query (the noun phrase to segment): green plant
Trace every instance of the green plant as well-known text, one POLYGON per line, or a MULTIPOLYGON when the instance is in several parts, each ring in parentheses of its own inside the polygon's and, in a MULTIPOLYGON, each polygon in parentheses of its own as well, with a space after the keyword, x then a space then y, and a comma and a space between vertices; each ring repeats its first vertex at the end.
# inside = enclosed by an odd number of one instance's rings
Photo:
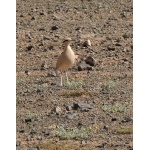
POLYGON ((44 83, 40 85, 39 84, 37 88, 41 91, 46 90, 48 88, 48 84, 46 83, 44 83))
POLYGON ((37 113, 32 113, 30 112, 26 114, 25 117, 26 118, 30 118, 31 119, 38 116, 37 113))
POLYGON ((124 112, 126 108, 124 108, 126 107, 121 105, 117 103, 113 105, 106 105, 106 104, 102 106, 102 109, 105 111, 113 113, 116 112, 124 112))
POLYGON ((19 77, 17 77, 16 81, 16 85, 23 85, 25 82, 25 78, 19 77))
POLYGON ((104 85, 102 87, 103 89, 109 92, 114 90, 116 87, 116 82, 112 80, 107 81, 109 82, 104 83, 104 85))
POLYGON ((83 87, 83 82, 81 80, 77 81, 78 80, 74 80, 70 82, 65 84, 65 86, 68 90, 69 89, 73 90, 80 89, 83 87))
POLYGON ((52 132, 54 136, 57 136, 61 139, 86 139, 91 135, 92 135, 97 132, 97 129, 99 128, 91 127, 87 128, 83 128, 83 127, 79 129, 77 128, 76 127, 68 130, 61 126, 57 128, 52 132))

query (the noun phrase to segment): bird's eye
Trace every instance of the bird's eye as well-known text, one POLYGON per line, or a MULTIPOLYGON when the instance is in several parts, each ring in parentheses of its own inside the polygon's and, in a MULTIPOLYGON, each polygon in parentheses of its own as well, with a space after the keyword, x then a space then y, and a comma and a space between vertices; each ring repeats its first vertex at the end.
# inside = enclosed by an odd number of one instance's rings
POLYGON ((63 43, 67 41, 69 40, 64 40, 63 43))

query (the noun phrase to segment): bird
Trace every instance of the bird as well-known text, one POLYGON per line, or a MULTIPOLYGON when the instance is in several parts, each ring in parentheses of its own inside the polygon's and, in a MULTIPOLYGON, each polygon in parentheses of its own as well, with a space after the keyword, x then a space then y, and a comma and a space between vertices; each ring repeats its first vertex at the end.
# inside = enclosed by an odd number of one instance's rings
POLYGON ((56 70, 61 72, 60 76, 61 80, 60 78, 61 82, 60 80, 60 86, 63 86, 62 81, 62 72, 65 71, 66 73, 67 83, 69 83, 68 74, 67 75, 67 70, 73 66, 75 62, 75 61, 78 57, 78 55, 75 55, 70 45, 72 40, 71 38, 67 38, 63 41, 64 49, 64 50, 58 58, 56 64, 56 70))

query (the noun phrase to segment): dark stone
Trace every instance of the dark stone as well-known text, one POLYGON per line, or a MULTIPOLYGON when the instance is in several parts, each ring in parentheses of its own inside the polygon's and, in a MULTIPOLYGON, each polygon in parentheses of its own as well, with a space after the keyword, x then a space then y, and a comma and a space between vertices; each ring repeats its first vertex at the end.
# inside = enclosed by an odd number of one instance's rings
POLYGON ((57 26, 53 26, 52 25, 51 30, 56 30, 60 28, 57 26))
POLYGON ((93 108, 94 107, 90 105, 92 104, 89 104, 80 102, 78 103, 74 103, 74 106, 73 107, 75 110, 80 109, 83 111, 90 111, 88 110, 93 108))
POLYGON ((78 71, 80 71, 87 70, 87 66, 89 66, 83 61, 79 63, 78 67, 78 71))
POLYGON ((20 146, 21 142, 20 141, 16 141, 16 146, 20 146))
POLYGON ((109 126, 108 125, 104 125, 104 128, 107 132, 109 128, 109 126))
POLYGON ((56 77, 57 76, 55 71, 51 71, 53 72, 47 74, 47 77, 56 77))
POLYGON ((110 46, 107 47, 108 50, 113 50, 111 51, 115 50, 115 47, 111 46, 110 46))
POLYGON ((26 131, 23 129, 22 129, 18 132, 23 133, 26 131))
POLYGON ((66 110, 68 111, 72 110, 72 106, 66 106, 66 110))
POLYGON ((27 123, 28 122, 32 122, 32 119, 30 118, 25 118, 25 122, 27 123))
POLYGON ((95 66, 97 62, 93 57, 89 56, 90 57, 86 57, 88 58, 84 61, 91 66, 95 66))
POLYGON ((32 50, 33 46, 31 45, 30 45, 26 47, 27 52, 28 51, 32 50))
POLYGON ((112 118, 111 122, 112 121, 117 121, 117 118, 112 118))

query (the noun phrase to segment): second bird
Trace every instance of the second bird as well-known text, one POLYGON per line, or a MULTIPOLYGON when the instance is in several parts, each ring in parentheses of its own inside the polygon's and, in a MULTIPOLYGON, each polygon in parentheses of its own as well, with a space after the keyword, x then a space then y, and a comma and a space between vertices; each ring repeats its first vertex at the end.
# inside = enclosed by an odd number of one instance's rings
POLYGON ((67 82, 69 83, 67 72, 68 69, 72 66, 73 66, 74 62, 75 62, 76 56, 70 46, 70 44, 72 40, 71 38, 66 38, 63 43, 64 45, 64 50, 58 58, 57 61, 56 66, 56 70, 59 70, 61 73, 61 81, 60 85, 62 86, 62 71, 65 71, 66 72, 67 82))

